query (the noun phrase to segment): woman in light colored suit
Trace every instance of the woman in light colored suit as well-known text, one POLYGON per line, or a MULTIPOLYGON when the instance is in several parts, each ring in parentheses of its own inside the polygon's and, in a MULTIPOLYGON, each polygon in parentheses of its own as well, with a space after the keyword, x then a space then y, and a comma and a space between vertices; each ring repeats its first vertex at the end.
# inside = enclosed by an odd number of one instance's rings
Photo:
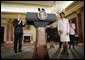
POLYGON ((69 34, 69 24, 68 19, 65 18, 65 16, 64 12, 61 12, 60 15, 61 19, 59 20, 58 21, 58 30, 60 37, 60 42, 62 42, 63 47, 63 51, 60 53, 64 54, 63 53, 68 55, 69 54, 68 51, 68 42, 70 41, 69 34))

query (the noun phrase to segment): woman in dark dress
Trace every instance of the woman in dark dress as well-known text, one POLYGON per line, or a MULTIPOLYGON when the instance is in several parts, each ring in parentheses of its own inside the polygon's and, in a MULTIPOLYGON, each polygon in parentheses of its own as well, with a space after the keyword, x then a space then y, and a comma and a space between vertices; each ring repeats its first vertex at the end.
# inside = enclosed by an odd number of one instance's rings
POLYGON ((51 41, 50 42, 50 48, 54 48, 54 43, 56 39, 56 35, 55 37, 56 34, 55 29, 51 27, 49 27, 49 29, 48 27, 46 31, 47 33, 47 40, 51 41))

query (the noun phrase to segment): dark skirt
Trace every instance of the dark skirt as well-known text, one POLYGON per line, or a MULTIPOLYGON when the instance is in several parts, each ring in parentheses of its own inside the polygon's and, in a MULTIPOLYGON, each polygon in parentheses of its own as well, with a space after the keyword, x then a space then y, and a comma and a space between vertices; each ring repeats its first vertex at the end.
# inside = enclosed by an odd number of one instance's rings
POLYGON ((70 35, 70 41, 75 41, 75 35, 70 35))
POLYGON ((55 39, 55 37, 51 35, 48 35, 48 40, 50 41, 54 41, 55 39))

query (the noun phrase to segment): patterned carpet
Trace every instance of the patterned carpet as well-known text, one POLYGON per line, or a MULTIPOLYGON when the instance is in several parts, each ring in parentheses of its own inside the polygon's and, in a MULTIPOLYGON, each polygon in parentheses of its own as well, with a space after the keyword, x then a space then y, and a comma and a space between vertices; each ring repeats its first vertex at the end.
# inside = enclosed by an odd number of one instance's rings
MULTIPOLYGON (((34 44, 30 44, 26 43, 24 44, 23 42, 22 53, 14 53, 13 46, 13 44, 2 44, 1 51, 1 59, 32 59, 33 54, 34 50, 34 44)), ((49 56, 50 58, 48 59, 84 59, 84 46, 79 46, 81 45, 75 46, 75 49, 72 48, 68 50, 69 54, 70 55, 61 54, 62 48, 59 49, 59 44, 57 44, 56 43, 55 48, 49 48, 49 43, 47 43, 47 47, 49 56)))

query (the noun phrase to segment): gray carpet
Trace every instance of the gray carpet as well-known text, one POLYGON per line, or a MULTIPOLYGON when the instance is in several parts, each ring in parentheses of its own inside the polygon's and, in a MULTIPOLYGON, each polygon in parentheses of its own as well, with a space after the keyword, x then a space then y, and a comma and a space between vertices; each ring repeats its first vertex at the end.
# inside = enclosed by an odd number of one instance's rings
MULTIPOLYGON (((62 48, 59 49, 59 45, 58 44, 54 47, 56 48, 49 48, 49 44, 47 44, 48 53, 51 60, 52 59, 84 59, 84 47, 82 46, 75 46, 75 49, 72 48, 68 50, 69 54, 70 55, 61 54, 62 48)), ((8 48, 2 47, 1 50, 1 59, 32 59, 33 54, 34 50, 34 48, 32 47, 22 47, 22 53, 18 52, 20 53, 14 53, 13 48, 14 47, 8 48)))

